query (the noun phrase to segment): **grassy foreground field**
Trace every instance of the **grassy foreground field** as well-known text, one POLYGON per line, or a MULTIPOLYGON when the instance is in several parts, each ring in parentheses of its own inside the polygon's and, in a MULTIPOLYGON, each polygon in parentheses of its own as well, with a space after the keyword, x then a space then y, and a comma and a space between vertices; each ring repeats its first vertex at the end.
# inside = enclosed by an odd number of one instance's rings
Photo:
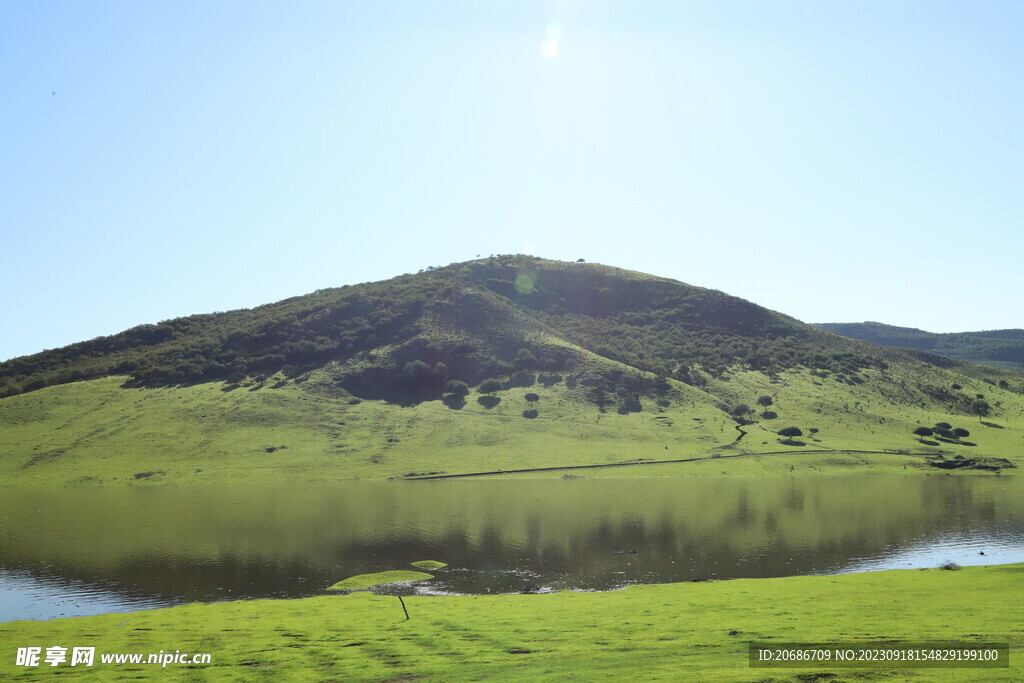
POLYGON ((55 674, 98 678, 171 678, 179 680, 327 680, 352 681, 467 680, 553 680, 822 681, 890 680, 909 681, 1018 681, 1024 679, 1024 613, 1022 587, 1024 564, 958 570, 902 570, 838 576, 818 576, 645 586, 607 593, 564 593, 541 595, 406 597, 411 620, 406 621, 396 598, 365 593, 294 600, 198 604, 168 609, 49 621, 0 624, 5 651, 0 659, 0 677, 9 680, 51 680, 55 674), (749 669, 746 644, 766 640, 779 642, 924 641, 1010 642, 1010 669, 831 669, 824 665, 798 669, 749 669), (96 646, 98 659, 93 667, 14 667, 16 647, 96 646), (100 653, 157 653, 161 651, 212 654, 209 666, 99 664, 100 653))

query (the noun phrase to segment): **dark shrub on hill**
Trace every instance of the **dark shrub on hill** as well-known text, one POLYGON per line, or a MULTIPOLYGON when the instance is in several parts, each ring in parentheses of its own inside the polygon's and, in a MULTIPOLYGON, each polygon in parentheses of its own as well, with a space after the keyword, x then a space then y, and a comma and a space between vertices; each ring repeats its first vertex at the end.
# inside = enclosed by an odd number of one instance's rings
POLYGON ((445 386, 445 392, 457 396, 462 397, 468 395, 470 390, 467 383, 459 380, 449 380, 445 386))
POLYGON ((519 370, 536 370, 538 366, 538 361, 535 355, 527 349, 520 349, 517 354, 513 364, 519 370))
POLYGON ((747 415, 753 412, 751 408, 746 404, 741 403, 732 408, 729 412, 733 417, 738 418, 742 418, 747 415))
POLYGON ((502 389, 502 385, 501 381, 495 378, 489 378, 482 381, 478 390, 479 393, 492 395, 501 390, 502 389))
POLYGON ((436 363, 433 367, 420 360, 414 360, 406 363, 402 371, 396 379, 397 388, 402 396, 415 400, 424 400, 437 397, 441 394, 448 378, 447 366, 441 362, 436 363))
POLYGON ((525 388, 533 386, 536 382, 536 376, 534 373, 525 371, 520 371, 513 374, 507 381, 503 383, 503 387, 507 389, 514 388, 525 388))
POLYGON ((634 394, 631 394, 620 400, 618 411, 621 414, 625 414, 631 412, 642 412, 642 405, 638 395, 634 394))

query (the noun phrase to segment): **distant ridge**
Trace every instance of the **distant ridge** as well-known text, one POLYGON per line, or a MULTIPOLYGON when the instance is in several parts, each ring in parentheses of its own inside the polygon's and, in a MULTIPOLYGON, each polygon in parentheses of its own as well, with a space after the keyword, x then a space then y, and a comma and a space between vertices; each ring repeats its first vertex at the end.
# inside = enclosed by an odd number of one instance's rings
POLYGON ((819 323, 816 327, 845 336, 887 346, 919 349, 959 360, 990 365, 1024 373, 1024 329, 1010 329, 955 333, 934 333, 914 328, 900 327, 869 321, 860 323, 819 323))

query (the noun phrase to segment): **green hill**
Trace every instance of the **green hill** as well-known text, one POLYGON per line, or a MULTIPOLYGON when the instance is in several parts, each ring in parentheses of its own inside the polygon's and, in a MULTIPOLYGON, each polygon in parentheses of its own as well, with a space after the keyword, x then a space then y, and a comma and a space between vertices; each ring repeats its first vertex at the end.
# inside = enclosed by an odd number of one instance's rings
POLYGON ((1024 373, 1024 329, 1013 329, 956 333, 934 333, 912 328, 898 327, 875 322, 858 323, 823 323, 814 325, 819 328, 849 337, 889 346, 918 349, 964 361, 989 365, 1024 373))
POLYGON ((975 366, 920 351, 890 348, 839 336, 723 293, 653 276, 597 265, 508 256, 456 264, 382 282, 325 290, 258 308, 182 318, 0 363, 0 476, 6 484, 89 484, 398 477, 634 463, 624 467, 580 470, 577 475, 779 472, 924 467, 926 453, 986 466, 984 458, 1020 459, 1024 378, 1011 372, 975 366), (970 437, 918 439, 912 431, 941 421, 968 430, 970 437), (777 430, 799 426, 804 435, 780 442, 777 430))

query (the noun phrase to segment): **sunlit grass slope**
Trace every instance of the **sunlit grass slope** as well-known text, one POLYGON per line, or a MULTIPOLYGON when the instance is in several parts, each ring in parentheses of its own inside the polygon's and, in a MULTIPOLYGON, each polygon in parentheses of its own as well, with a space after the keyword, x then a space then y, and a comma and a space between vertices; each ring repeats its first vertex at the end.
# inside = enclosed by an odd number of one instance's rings
POLYGON ((842 680, 929 681, 1020 681, 1024 676, 1023 565, 962 568, 958 571, 902 570, 839 576, 818 576, 643 586, 607 593, 562 593, 542 595, 407 597, 408 621, 395 597, 364 593, 297 600, 233 602, 51 621, 0 623, 0 637, 13 648, 9 656, 0 658, 0 676, 14 680, 51 680, 55 672, 68 676, 224 681, 293 680, 394 681, 405 680, 616 680, 724 681, 728 682, 842 680), (782 642, 921 641, 1009 642, 1010 669, 833 669, 821 664, 799 669, 751 669, 748 665, 747 644, 766 641, 782 642), (14 667, 14 646, 95 646, 98 653, 210 653, 213 662, 203 667, 95 664, 91 669, 14 667))
MULTIPOLYGON (((639 412, 600 411, 586 386, 568 387, 567 378, 497 392, 498 403, 486 408, 475 391, 458 410, 436 400, 403 407, 330 390, 327 369, 298 382, 279 377, 267 383, 231 387, 220 382, 161 388, 123 388, 119 378, 107 378, 46 388, 0 401, 0 481, 7 485, 89 485, 385 478, 432 473, 459 474, 616 463, 703 458, 700 462, 579 470, 578 476, 643 476, 892 470, 923 467, 923 454, 943 452, 949 457, 1000 457, 1024 465, 1024 398, 962 375, 963 392, 984 393, 993 404, 993 414, 983 419, 949 413, 946 405, 917 389, 923 378, 901 376, 898 369, 863 371, 867 380, 859 384, 821 378, 808 371, 790 371, 770 378, 760 372, 738 371, 711 382, 702 390, 674 381, 662 397, 641 397, 639 412), (971 431, 960 443, 919 440, 911 432, 943 420, 971 431), (742 428, 721 408, 745 403, 753 406, 764 395, 772 396, 773 420, 752 413, 742 428), (806 436, 781 444, 776 432, 784 426, 800 426, 806 436), (529 391, 538 395, 535 417, 524 417, 529 391), (874 453, 834 453, 847 450, 878 451, 874 453)), ((523 476, 562 476, 561 471, 523 476)))
POLYGON ((623 416, 599 413, 596 407, 562 386, 530 388, 541 396, 536 419, 523 418, 525 389, 503 392, 496 408, 483 408, 472 394, 464 407, 456 411, 435 400, 404 408, 377 401, 350 402, 350 398, 332 398, 292 383, 273 389, 223 391, 220 383, 161 389, 121 389, 116 379, 104 379, 45 389, 0 402, 0 418, 4 425, 0 474, 5 483, 50 485, 166 482, 271 481, 285 477, 297 479, 386 478, 416 472, 468 472, 614 462, 645 457, 692 457, 735 439, 732 422, 706 402, 675 406, 662 415, 678 415, 679 428, 671 429, 641 413, 623 416))

